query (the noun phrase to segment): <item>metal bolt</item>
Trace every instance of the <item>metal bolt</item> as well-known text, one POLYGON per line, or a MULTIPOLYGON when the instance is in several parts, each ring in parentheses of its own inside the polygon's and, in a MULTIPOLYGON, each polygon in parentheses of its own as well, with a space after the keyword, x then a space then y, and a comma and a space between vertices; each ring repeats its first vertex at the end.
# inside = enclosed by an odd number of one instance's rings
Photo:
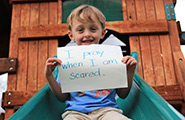
POLYGON ((13 70, 13 67, 10 67, 9 69, 10 71, 13 70))
POLYGON ((10 59, 10 62, 14 62, 14 59, 10 59))
POLYGON ((8 94, 10 97, 11 93, 11 92, 9 92, 8 94))
POLYGON ((6 103, 9 105, 12 103, 9 101, 6 103))

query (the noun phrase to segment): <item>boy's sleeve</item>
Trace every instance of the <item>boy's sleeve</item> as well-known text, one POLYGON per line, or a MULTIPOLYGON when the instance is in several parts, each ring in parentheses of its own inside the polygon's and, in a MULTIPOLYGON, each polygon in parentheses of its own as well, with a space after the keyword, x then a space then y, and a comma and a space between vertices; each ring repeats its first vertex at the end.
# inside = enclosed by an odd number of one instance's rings
POLYGON ((58 73, 56 81, 61 85, 59 73, 58 73))

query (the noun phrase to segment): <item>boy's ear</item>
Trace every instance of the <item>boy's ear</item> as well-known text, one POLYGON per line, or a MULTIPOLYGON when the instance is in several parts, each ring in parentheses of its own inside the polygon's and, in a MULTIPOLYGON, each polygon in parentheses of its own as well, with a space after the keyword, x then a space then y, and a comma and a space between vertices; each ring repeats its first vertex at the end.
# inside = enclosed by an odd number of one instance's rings
POLYGON ((69 29, 68 34, 69 38, 72 40, 74 40, 74 38, 71 31, 69 29))
POLYGON ((103 39, 106 33, 106 29, 104 28, 102 32, 101 39, 103 39))

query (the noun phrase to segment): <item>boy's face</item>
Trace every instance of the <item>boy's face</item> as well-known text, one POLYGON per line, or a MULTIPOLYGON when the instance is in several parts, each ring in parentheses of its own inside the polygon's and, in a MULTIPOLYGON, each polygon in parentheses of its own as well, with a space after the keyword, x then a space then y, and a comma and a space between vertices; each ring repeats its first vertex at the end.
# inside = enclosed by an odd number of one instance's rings
MULTIPOLYGON (((98 44, 100 39, 103 39, 106 30, 102 28, 100 23, 95 15, 92 15, 92 20, 94 21, 89 21, 81 22, 75 19, 73 20, 72 25, 72 30, 68 32, 68 34, 71 40, 72 40, 76 41, 77 45, 83 45, 98 44)), ((83 19, 83 15, 79 15, 82 17, 83 19)))

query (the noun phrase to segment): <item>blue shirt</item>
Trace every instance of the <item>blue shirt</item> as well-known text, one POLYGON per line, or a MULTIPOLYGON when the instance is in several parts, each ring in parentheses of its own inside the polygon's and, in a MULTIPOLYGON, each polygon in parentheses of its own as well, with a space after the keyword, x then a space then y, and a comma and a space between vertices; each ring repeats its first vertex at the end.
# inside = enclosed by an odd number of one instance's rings
MULTIPOLYGON (((105 90, 96 90, 81 92, 72 92, 71 91, 70 96, 66 101, 66 106, 67 106, 66 110, 71 110, 78 111, 83 113, 87 113, 100 108, 107 107, 111 107, 118 108, 118 106, 115 99, 116 90, 114 89, 109 89, 105 90)), ((57 81, 61 85, 59 76, 58 74, 57 81)))

